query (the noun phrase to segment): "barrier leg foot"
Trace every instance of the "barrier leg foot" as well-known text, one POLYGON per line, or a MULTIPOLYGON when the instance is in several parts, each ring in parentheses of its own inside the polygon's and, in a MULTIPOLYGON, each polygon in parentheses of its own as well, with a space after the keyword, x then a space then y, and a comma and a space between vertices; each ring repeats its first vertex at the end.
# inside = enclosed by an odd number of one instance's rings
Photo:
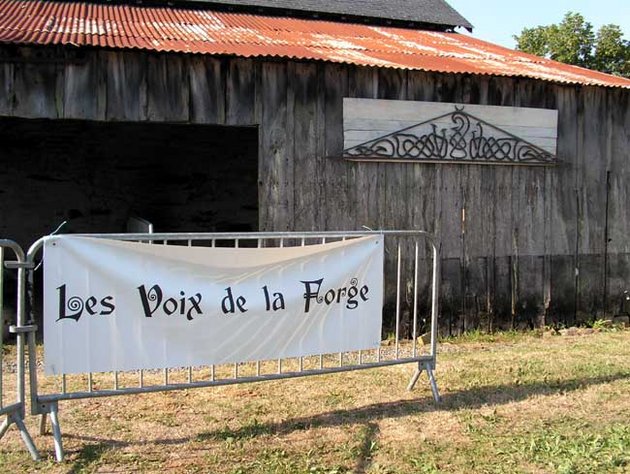
POLYGON ((0 425, 0 440, 8 430, 10 426, 11 422, 8 416, 7 417, 2 423, 2 425, 0 425))
POLYGON ((46 429, 47 427, 47 414, 42 412, 39 425, 39 434, 41 435, 45 435, 47 431, 46 429))
POLYGON ((432 369, 427 367, 426 369, 429 380, 431 387, 432 392, 435 403, 440 403, 441 399, 438 389, 437 384, 434 377, 433 371, 432 369))
POLYGON ((40 456, 38 451, 22 419, 18 415, 14 414, 13 417, 13 421, 19 429, 22 438, 31 456, 34 461, 40 461, 40 456))
POLYGON ((416 384, 421 374, 423 369, 421 365, 419 364, 414 373, 407 387, 407 391, 412 391, 416 384))
POLYGON ((57 462, 62 462, 64 458, 64 453, 63 448, 61 431, 58 416, 58 407, 56 403, 50 405, 50 416, 51 424, 53 435, 54 440, 55 452, 57 462))

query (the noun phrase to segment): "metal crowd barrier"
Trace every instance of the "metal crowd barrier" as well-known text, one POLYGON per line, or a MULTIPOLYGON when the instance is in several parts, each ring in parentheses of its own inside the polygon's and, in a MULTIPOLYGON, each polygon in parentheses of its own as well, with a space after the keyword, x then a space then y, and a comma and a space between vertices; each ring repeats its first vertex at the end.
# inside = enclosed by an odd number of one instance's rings
POLYGON ((34 460, 39 460, 39 454, 24 423, 25 411, 25 341, 26 333, 35 329, 34 327, 25 325, 25 290, 26 286, 25 271, 25 254, 18 244, 10 240, 0 239, 0 315, 3 308, 3 278, 4 268, 17 269, 17 288, 16 317, 9 329, 11 333, 16 333, 16 346, 15 367, 11 368, 4 359, 4 321, 0 333, 0 417, 5 417, 0 427, 0 439, 4 436, 12 424, 16 425, 29 452, 34 460), (15 403, 8 402, 7 385, 8 380, 15 388, 15 403), (15 254, 16 261, 4 261, 4 252, 7 248, 15 254))
MULTIPOLYGON (((153 244, 222 247, 282 247, 311 245, 375 235, 384 236, 386 253, 385 282, 389 272, 394 272, 389 281, 395 281, 395 288, 388 293, 386 284, 385 299, 390 293, 396 301, 391 336, 379 349, 266 361, 257 361, 227 365, 140 371, 53 376, 38 380, 34 332, 29 332, 29 365, 31 385, 31 411, 33 415, 42 415, 40 430, 43 435, 46 425, 46 416, 50 416, 57 460, 62 461, 64 454, 58 412, 59 401, 167 391, 283 379, 411 363, 417 365, 407 389, 412 390, 422 372, 426 371, 435 401, 439 402, 439 393, 433 373, 436 366, 439 265, 438 249, 433 237, 425 231, 354 231, 350 232, 227 233, 87 234, 81 236, 127 241, 148 242, 153 244), (429 265, 425 255, 427 242, 431 248, 431 281, 426 283, 426 289, 430 288, 430 314, 427 319, 430 326, 430 343, 422 346, 418 341, 421 321, 418 313, 422 289, 419 280, 420 265, 429 265), (411 338, 403 339, 401 320, 403 292, 407 302, 407 313, 411 319, 411 338)), ((26 257, 29 274, 31 309, 34 305, 33 275, 36 259, 44 244, 45 237, 32 245, 26 257)))

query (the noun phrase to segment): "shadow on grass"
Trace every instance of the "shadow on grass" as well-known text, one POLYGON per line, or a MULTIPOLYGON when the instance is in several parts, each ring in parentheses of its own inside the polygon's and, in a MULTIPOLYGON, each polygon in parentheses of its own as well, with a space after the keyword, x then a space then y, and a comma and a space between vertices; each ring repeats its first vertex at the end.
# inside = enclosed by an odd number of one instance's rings
POLYGON ((90 444, 83 446, 81 450, 78 452, 76 461, 73 464, 69 472, 73 474, 76 473, 91 472, 95 464, 97 464, 105 452, 113 448, 118 443, 109 443, 105 441, 94 444, 90 444))
MULTIPOLYGON (((579 390, 591 386, 609 383, 630 378, 630 372, 622 371, 610 375, 551 382, 537 382, 521 384, 492 385, 444 394, 440 404, 435 404, 431 396, 416 399, 374 404, 352 409, 337 410, 322 414, 288 420, 278 423, 258 424, 257 431, 262 434, 281 434, 318 427, 325 427, 372 422, 379 419, 405 417, 413 414, 440 411, 452 411, 479 408, 485 406, 501 405, 524 400, 538 395, 551 395, 579 390)), ((230 436, 236 439, 251 437, 252 429, 246 425, 230 432, 230 436)), ((199 433, 197 439, 221 439, 225 430, 199 433)))
MULTIPOLYGON (((435 404, 431 396, 415 399, 373 404, 351 409, 337 410, 307 417, 290 419, 277 423, 261 423, 257 421, 234 430, 227 428, 199 433, 193 437, 156 440, 152 443, 159 445, 174 445, 186 443, 191 441, 251 439, 263 435, 279 435, 313 428, 360 424, 373 426, 373 421, 381 419, 405 417, 413 414, 440 411, 452 411, 504 404, 521 401, 535 396, 556 394, 570 392, 591 386, 609 383, 630 378, 630 371, 621 371, 610 375, 551 382, 538 382, 519 384, 492 385, 443 394, 441 404, 435 404)), ((105 444, 110 447, 143 444, 147 442, 122 442, 68 434, 64 437, 105 444)), ((83 453, 87 449, 96 449, 88 447, 82 449, 79 455, 89 459, 90 451, 83 453)), ((366 436, 367 444, 374 436, 366 436)))
POLYGON ((362 431, 362 439, 357 458, 356 465, 353 471, 354 474, 365 474, 371 466, 374 454, 377 447, 377 440, 379 433, 379 428, 377 423, 372 422, 368 422, 364 427, 362 431))

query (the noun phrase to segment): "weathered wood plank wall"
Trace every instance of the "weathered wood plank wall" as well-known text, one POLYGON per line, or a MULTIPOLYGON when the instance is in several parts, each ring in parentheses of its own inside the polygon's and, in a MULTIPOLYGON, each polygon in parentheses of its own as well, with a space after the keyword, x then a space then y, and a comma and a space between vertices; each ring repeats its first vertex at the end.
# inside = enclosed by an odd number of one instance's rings
MULTIPOLYGON (((367 226, 373 228, 423 228, 439 234, 442 254, 442 327, 453 332, 474 327, 533 326, 548 322, 573 323, 575 318, 592 318, 615 312, 630 277, 629 149, 630 111, 629 90, 571 86, 518 78, 443 74, 331 64, 94 50, 85 52, 81 61, 65 60, 67 50, 26 48, 2 51, 2 57, 18 55, 21 59, 0 60, 0 114, 10 116, 129 121, 173 121, 206 124, 259 126, 259 221, 261 230, 349 230, 367 226), (559 114, 558 155, 563 164, 553 168, 464 165, 355 163, 338 160, 343 148, 342 101, 344 97, 414 100, 557 109, 559 114)), ((420 281, 426 293, 429 281, 425 275, 420 281)))

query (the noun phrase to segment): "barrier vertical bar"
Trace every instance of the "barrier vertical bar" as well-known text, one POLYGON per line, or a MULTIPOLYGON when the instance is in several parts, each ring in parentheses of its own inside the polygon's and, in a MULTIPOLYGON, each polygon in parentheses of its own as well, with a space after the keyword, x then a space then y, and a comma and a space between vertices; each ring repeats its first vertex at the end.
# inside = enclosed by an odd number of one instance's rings
POLYGON ((440 275, 439 268, 440 262, 439 251, 436 243, 430 235, 424 234, 432 248, 432 257, 433 261, 432 270, 431 314, 431 340, 430 357, 428 361, 424 360, 419 361, 416 369, 408 385, 407 389, 412 390, 423 370, 426 370, 434 400, 437 404, 441 400, 436 381, 433 372, 436 366, 437 352, 438 324, 438 304, 439 290, 438 286, 440 275))
POLYGON ((0 246, 0 320, 1 326, 0 331, 0 411, 4 406, 4 402, 3 381, 4 377, 3 370, 3 360, 4 328, 5 323, 3 314, 3 298, 4 288, 3 284, 4 272, 4 248, 0 246))
POLYGON ((415 252, 414 275, 414 294, 413 327, 413 357, 417 357, 417 332, 418 292, 418 276, 419 254, 418 243, 416 239, 415 244, 415 252))
MULTIPOLYGON (((26 340, 27 334, 34 337, 34 332, 30 329, 36 329, 34 326, 30 328, 26 327, 26 310, 25 306, 26 300, 26 272, 25 257, 21 248, 18 247, 14 249, 19 263, 17 279, 18 283, 17 302, 17 323, 15 330, 17 333, 17 352, 18 402, 20 406, 19 413, 14 413, 13 418, 21 433, 22 438, 34 460, 39 460, 39 454, 28 431, 23 422, 25 414, 25 399, 26 395, 25 378, 25 360, 26 340)), ((29 358, 36 358, 35 353, 29 358)))
POLYGON ((436 243, 431 240, 433 258, 432 299, 431 328, 431 353, 433 368, 435 368, 437 353, 438 323, 438 306, 439 302, 438 300, 440 269, 439 270, 440 261, 439 252, 436 243))
MULTIPOLYGON (((7 240, 0 240, 0 249, 9 248, 15 253, 16 260, 10 268, 17 268, 17 291, 16 314, 16 324, 10 327, 10 331, 16 334, 16 379, 16 403, 9 406, 0 406, 0 413, 8 415, 0 427, 0 439, 5 434, 12 423, 18 427, 22 438, 33 460, 39 460, 39 454, 29 433, 23 422, 25 415, 25 399, 26 395, 25 376, 25 355, 27 334, 32 334, 33 326, 27 326, 25 319, 26 285, 26 264, 24 252, 15 242, 7 240)), ((0 257, 0 274, 4 271, 5 266, 4 259, 4 251, 0 257)), ((0 353, 3 349, 3 335, 0 335, 0 353)), ((3 370, 0 364, 0 378, 3 378, 3 370)), ((0 386, 0 401, 4 395, 0 386)), ((3 286, 0 284, 0 292, 3 292, 3 286)))
POLYGON ((397 248, 397 277, 396 300, 396 314, 395 337, 395 356, 397 360, 399 357, 399 348, 400 326, 400 316, 401 280, 401 245, 399 240, 397 248))

